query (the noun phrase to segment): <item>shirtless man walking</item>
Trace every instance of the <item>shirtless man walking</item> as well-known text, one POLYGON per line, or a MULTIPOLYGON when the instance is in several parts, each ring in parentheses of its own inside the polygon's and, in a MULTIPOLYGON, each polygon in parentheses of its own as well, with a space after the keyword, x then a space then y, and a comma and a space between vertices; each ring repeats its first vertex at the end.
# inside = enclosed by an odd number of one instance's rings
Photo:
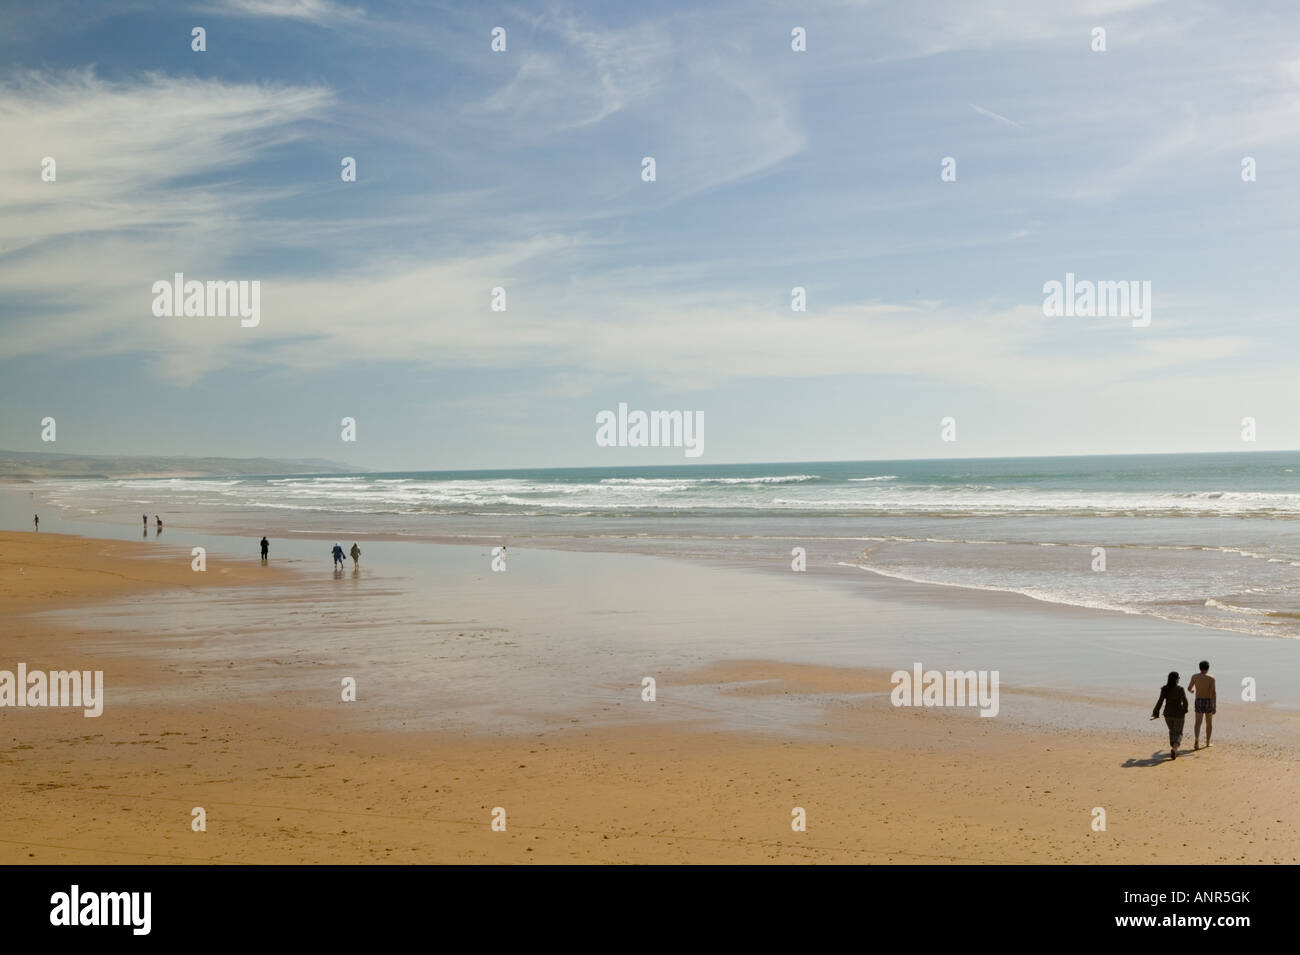
POLYGON ((1199 673, 1193 675, 1189 680, 1188 691, 1195 694, 1194 748, 1199 749, 1199 740, 1203 717, 1206 725, 1206 746, 1210 748, 1213 725, 1213 716, 1216 711, 1216 697, 1215 678, 1208 674, 1209 666, 1208 661, 1200 661, 1199 666, 1199 673))

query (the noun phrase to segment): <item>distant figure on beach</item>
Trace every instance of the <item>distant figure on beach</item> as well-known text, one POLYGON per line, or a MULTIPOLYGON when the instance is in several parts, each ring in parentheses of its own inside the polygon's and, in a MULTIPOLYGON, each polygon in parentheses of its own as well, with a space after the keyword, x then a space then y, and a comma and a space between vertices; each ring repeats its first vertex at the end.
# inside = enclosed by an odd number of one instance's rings
POLYGON ((1200 731, 1203 717, 1206 725, 1206 747, 1210 748, 1213 725, 1213 716, 1216 712, 1216 704, 1217 700, 1215 680, 1209 673, 1209 662, 1204 660, 1199 663, 1199 672, 1190 678, 1188 688, 1195 696, 1194 709, 1195 713, 1194 726, 1194 749, 1199 750, 1200 731))
POLYGON ((39 532, 39 514, 34 515, 34 522, 35 530, 39 532))
POLYGON ((350 555, 354 562, 354 570, 359 568, 359 559, 361 554, 361 550, 355 541, 350 550, 350 555))
POLYGON ((1157 718, 1163 704, 1165 721, 1168 727, 1171 752, 1171 759, 1176 759, 1178 748, 1181 744, 1186 713, 1188 708, 1188 699, 1186 693, 1179 684, 1179 674, 1175 671, 1168 673, 1167 683, 1162 687, 1151 717, 1152 721, 1157 718))
POLYGON ((268 560, 269 542, 265 536, 260 541, 261 560, 264 564, 268 560))
POLYGON ((333 547, 332 552, 334 563, 336 568, 341 569, 344 561, 344 552, 340 544, 336 542, 333 547))
POLYGON ((155 515, 156 523, 157 530, 161 530, 163 526, 163 522, 161 520, 160 516, 155 515))
POLYGON ((142 521, 144 526, 147 532, 148 521, 147 514, 143 514, 142 517, 142 521))

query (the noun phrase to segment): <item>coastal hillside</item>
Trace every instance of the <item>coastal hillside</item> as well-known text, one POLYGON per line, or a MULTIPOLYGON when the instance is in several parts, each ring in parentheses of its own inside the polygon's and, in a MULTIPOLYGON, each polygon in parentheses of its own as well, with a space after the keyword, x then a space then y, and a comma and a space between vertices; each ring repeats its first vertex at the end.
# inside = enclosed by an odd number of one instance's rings
POLYGON ((158 456, 110 456, 8 451, 0 449, 0 479, 25 480, 92 477, 115 478, 160 477, 203 477, 224 476, 351 473, 361 469, 343 463, 320 459, 292 459, 158 456))

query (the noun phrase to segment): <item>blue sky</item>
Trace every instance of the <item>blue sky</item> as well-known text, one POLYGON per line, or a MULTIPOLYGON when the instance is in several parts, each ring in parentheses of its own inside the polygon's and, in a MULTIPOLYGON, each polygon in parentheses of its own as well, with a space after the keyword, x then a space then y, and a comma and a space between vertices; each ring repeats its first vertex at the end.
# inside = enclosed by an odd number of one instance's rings
POLYGON ((595 413, 619 405, 704 412, 706 462, 1300 448, 1295 211, 1300 171, 1300 13, 1283 3, 1010 0, 708 5, 337 3, 326 0, 216 0, 202 3, 9 3, 0 10, 0 448, 77 453, 313 456, 384 469, 682 463, 681 450, 596 447, 595 413), (153 316, 151 284, 180 271, 190 278, 262 282, 262 323, 153 316), (1137 329, 1121 318, 1044 318, 1042 286, 1069 271, 1083 279, 1151 281, 1152 325, 1137 329), (40 442, 42 417, 57 418, 58 442, 40 442), (340 181, 341 157, 356 157, 358 182, 340 181), (807 288, 808 311, 790 311, 791 287, 807 288), (957 442, 939 441, 942 417, 957 418, 957 442), (1257 418, 1258 443, 1239 440, 1244 416, 1257 418), (357 418, 357 443, 340 441, 342 417, 357 418), (507 288, 507 312, 489 310, 492 287, 507 288), (641 181, 641 157, 656 157, 657 182, 641 181), (191 51, 191 27, 205 27, 207 52, 191 51), (957 159, 957 182, 939 181, 945 156, 957 159), (1259 180, 1242 182, 1242 157, 1255 157, 1259 180), (790 50, 793 27, 807 30, 807 52, 790 50), (57 181, 40 181, 44 156, 56 158, 57 181), (489 49, 495 26, 507 29, 507 51, 489 49), (1095 27, 1106 29, 1106 53, 1090 49, 1095 27))

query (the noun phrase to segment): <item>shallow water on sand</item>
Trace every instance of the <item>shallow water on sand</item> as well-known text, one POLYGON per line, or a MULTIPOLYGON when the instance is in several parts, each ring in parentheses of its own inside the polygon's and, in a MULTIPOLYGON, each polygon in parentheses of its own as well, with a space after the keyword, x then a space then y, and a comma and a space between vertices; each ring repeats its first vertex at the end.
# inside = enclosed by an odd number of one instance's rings
MULTIPOLYGON (((317 706, 339 705, 341 679, 356 678, 358 703, 378 726, 501 732, 540 731, 552 726, 657 719, 697 719, 727 728, 810 733, 829 723, 828 707, 870 699, 861 693, 734 694, 712 686, 675 683, 673 676, 719 661, 755 659, 852 667, 998 670, 1002 684, 1133 701, 1127 709, 1069 707, 1070 725, 1138 728, 1168 668, 1187 671, 1201 655, 1213 659, 1224 695, 1247 674, 1260 680, 1260 701, 1300 705, 1300 671, 1293 641, 1245 637, 1138 616, 1064 608, 1016 597, 909 584, 814 559, 805 573, 733 562, 510 546, 505 572, 493 572, 491 546, 364 540, 361 571, 333 574, 328 555, 332 540, 273 540, 272 560, 300 569, 307 577, 293 586, 212 590, 122 601, 92 611, 50 609, 53 619, 110 632, 96 648, 157 657, 183 677, 184 689, 167 691, 111 687, 119 700, 276 699, 317 706), (657 680, 657 702, 642 702, 642 679, 657 680)), ((161 546, 188 563, 190 546, 207 546, 211 559, 243 549, 255 561, 255 541, 176 529, 142 543, 141 554, 157 554, 161 546)), ((999 720, 1054 722, 1065 715, 1052 696, 1003 693, 999 720)))

